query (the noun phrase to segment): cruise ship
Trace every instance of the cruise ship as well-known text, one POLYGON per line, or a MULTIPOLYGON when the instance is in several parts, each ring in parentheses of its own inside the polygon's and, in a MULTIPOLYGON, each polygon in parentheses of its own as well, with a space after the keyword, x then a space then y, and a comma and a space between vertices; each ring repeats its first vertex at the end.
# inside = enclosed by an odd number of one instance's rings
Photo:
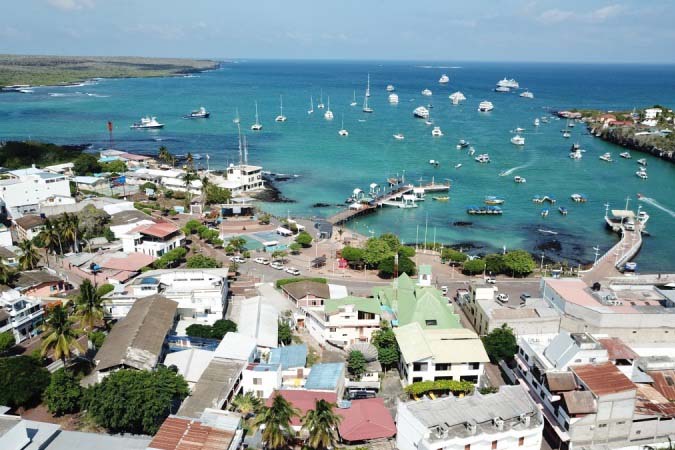
POLYGON ((131 125, 130 128, 135 129, 156 129, 163 128, 164 124, 159 123, 154 116, 152 117, 147 116, 140 119, 140 122, 137 122, 131 125))
POLYGON ((458 91, 453 93, 449 96, 449 98, 452 102, 453 106, 458 104, 462 101, 466 100, 465 96, 462 92, 458 91))
POLYGON ((493 110, 494 106, 493 106, 492 102, 488 101, 483 101, 479 104, 478 111, 481 112, 488 112, 492 110, 493 110))
POLYGON ((426 107, 422 106, 418 106, 420 107, 415 108, 413 112, 413 116, 420 118, 425 119, 429 118, 429 111, 426 107))
POLYGON ((505 78, 497 82, 497 86, 500 87, 506 87, 512 89, 518 89, 519 87, 519 83, 514 79, 509 79, 505 78))
POLYGON ((446 84, 450 82, 449 77, 445 74, 443 74, 438 81, 441 84, 446 84))

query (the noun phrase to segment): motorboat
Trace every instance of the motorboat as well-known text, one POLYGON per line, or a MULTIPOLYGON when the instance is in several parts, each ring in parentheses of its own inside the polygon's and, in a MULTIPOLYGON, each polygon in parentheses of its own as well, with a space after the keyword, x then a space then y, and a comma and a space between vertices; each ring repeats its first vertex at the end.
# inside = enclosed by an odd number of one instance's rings
POLYGON ((637 218, 638 222, 642 224, 644 226, 649 219, 650 217, 646 211, 642 210, 638 213, 638 214, 637 218))
POLYGON ((443 135, 441 128, 437 126, 436 126, 432 129, 432 133, 431 133, 433 137, 442 137, 443 135))
POLYGON ((394 139, 399 140, 404 140, 405 138, 403 134, 401 133, 397 133, 393 135, 394 139))
POLYGON ((645 180, 648 179, 648 175, 645 168, 643 167, 642 167, 636 172, 635 173, 637 177, 645 180))
POLYGON ((510 139, 510 140, 512 144, 520 146, 523 145, 525 145, 525 138, 521 136, 518 134, 517 134, 510 139))
POLYGON ((432 96, 432 91, 428 89, 425 89, 420 93, 424 96, 432 96))
POLYGON ((459 149, 466 148, 470 146, 470 143, 467 141, 463 139, 460 139, 457 145, 458 150, 459 149))
POLYGON ((514 176, 514 182, 519 184, 522 183, 526 183, 526 179, 524 177, 518 176, 514 176))
POLYGON ((533 123, 535 127, 536 127, 540 126, 540 122, 539 118, 535 118, 533 123))
POLYGON ((349 135, 348 131, 344 128, 344 118, 342 115, 342 121, 341 128, 338 132, 339 136, 347 136, 349 135))
POLYGON ((313 97, 310 97, 310 109, 306 113, 310 115, 313 114, 314 110, 313 97))
POLYGON ((573 201, 577 203, 585 203, 587 202, 587 198, 585 195, 577 193, 574 193, 570 196, 573 201))
POLYGON ((466 212, 471 215, 502 215, 503 212, 501 208, 497 206, 486 206, 484 207, 468 206, 466 212))
POLYGON ((637 160, 637 163, 643 166, 647 166, 647 162, 646 158, 642 158, 637 160))
POLYGON ((497 82, 497 86, 500 87, 507 87, 511 89, 518 89, 519 87, 519 83, 514 79, 509 79, 505 78, 497 82))
POLYGON ((613 160, 611 156, 611 153, 607 152, 605 153, 598 158, 606 162, 613 162, 613 160))
POLYGON ((434 122, 432 118, 430 116, 425 122, 426 125, 429 126, 433 125, 434 122))
POLYGON ((413 112, 413 116, 420 118, 425 119, 429 118, 429 111, 426 107, 422 106, 418 106, 420 107, 415 108, 413 112))
POLYGON ((547 208, 545 208, 541 210, 541 216, 543 217, 547 217, 549 214, 549 209, 547 208))
POLYGON ((353 98, 351 104, 350 102, 350 106, 352 106, 352 107, 357 105, 355 90, 353 92, 353 98))
POLYGON ((632 155, 628 152, 622 152, 621 154, 620 152, 620 157, 627 159, 632 159, 632 155))
POLYGON ((500 205, 504 203, 504 199, 496 196, 486 196, 484 200, 484 203, 488 205, 500 205))
POLYGON ((517 133, 520 133, 525 131, 525 129, 521 127, 516 127, 514 131, 517 133))
POLYGON ((492 102, 485 100, 480 103, 478 107, 478 111, 481 112, 488 112, 494 109, 492 102))
POLYGON ((280 96, 280 113, 275 119, 276 122, 284 122, 288 119, 287 118, 283 113, 283 103, 282 96, 280 96))
POLYGON ((259 120, 258 108, 257 101, 255 103, 255 123, 251 126, 251 130, 254 131, 258 131, 262 130, 263 127, 259 120))
POLYGON ((526 90, 520 94, 520 97, 531 99, 535 98, 534 97, 534 94, 528 90, 526 90))
POLYGON ((566 216, 568 213, 568 211, 566 207, 562 206, 561 205, 558 209, 559 213, 564 216, 566 216))
POLYGON ((490 158, 488 154, 481 154, 474 158, 478 163, 490 163, 490 158))
POLYGON ((388 100, 390 104, 398 104, 399 102, 399 97, 396 93, 392 93, 388 95, 388 100))
POLYGON ((499 86, 494 89, 495 92, 506 93, 510 92, 512 90, 508 87, 504 86, 499 86))
POLYGON ((564 130, 562 133, 562 137, 565 138, 570 138, 571 134, 569 131, 570 130, 564 130))
POLYGON ((462 92, 458 91, 449 95, 449 98, 454 106, 458 104, 466 99, 465 95, 462 92))
POLYGON ((332 111, 330 109, 330 97, 328 97, 327 106, 327 108, 324 114, 324 118, 327 120, 333 120, 334 116, 332 111))
POLYGON ((395 91, 395 87, 391 84, 389 84, 388 86, 387 84, 386 91, 389 92, 393 92, 395 91))
POLYGON ((200 107, 199 109, 193 111, 184 118, 187 118, 192 119, 205 118, 209 118, 210 114, 204 107, 200 107))
POLYGON ((240 124, 240 120, 238 108, 236 108, 235 111, 235 118, 233 119, 233 123, 236 124, 240 124))
POLYGON ((578 160, 582 159, 582 152, 580 148, 579 148, 574 149, 573 147, 573 152, 572 150, 569 154, 569 158, 573 159, 578 160))
POLYGON ((139 122, 136 122, 131 125, 130 128, 135 129, 159 129, 164 127, 164 124, 158 122, 155 116, 151 116, 153 117, 148 116, 141 118, 139 122))
POLYGON ((435 167, 439 167, 440 163, 439 161, 435 160, 431 159, 433 160, 429 160, 429 164, 435 167))
POLYGON ((468 153, 471 157, 472 156, 475 154, 475 150, 474 147, 470 147, 468 151, 468 153))
POLYGON ((459 163, 455 165, 455 169, 457 169, 463 166, 461 165, 463 164, 459 163))
POLYGON ((450 79, 449 78, 446 74, 442 74, 438 81, 441 84, 445 84, 449 83, 450 79))
POLYGON ((445 202, 449 201, 449 196, 435 196, 431 198, 436 201, 445 202))

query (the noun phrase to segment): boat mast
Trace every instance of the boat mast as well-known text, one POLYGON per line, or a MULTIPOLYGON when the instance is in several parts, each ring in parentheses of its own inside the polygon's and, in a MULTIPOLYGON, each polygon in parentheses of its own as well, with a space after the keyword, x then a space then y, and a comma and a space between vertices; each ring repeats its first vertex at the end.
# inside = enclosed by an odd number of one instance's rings
POLYGON ((241 131, 241 127, 239 123, 237 123, 238 131, 238 141, 239 159, 239 163, 240 167, 242 165, 243 157, 242 138, 241 131))

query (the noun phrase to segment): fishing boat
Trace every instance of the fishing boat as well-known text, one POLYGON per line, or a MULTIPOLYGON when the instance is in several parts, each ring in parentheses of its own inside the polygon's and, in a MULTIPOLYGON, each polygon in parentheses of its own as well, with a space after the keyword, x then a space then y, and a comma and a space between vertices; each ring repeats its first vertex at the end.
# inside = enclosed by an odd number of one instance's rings
POLYGON ((533 123, 535 127, 536 127, 540 126, 540 122, 539 118, 535 118, 533 123))
POLYGON ((510 140, 512 144, 520 146, 525 145, 525 138, 521 136, 518 134, 517 134, 510 139, 510 140))
POLYGON ((401 133, 397 133, 393 135, 394 139, 399 140, 404 140, 405 138, 403 134, 401 133))
POLYGON ((327 108, 324 114, 324 118, 327 120, 333 120, 334 116, 331 110, 330 109, 330 97, 328 97, 327 106, 327 108))
POLYGON ((314 110, 313 97, 310 97, 310 109, 306 113, 310 115, 313 114, 314 110))
POLYGON ((394 85, 390 84, 388 86, 387 84, 386 91, 389 92, 394 92, 395 90, 395 89, 394 85))
POLYGON ((323 103, 322 94, 322 88, 320 91, 320 99, 318 105, 317 103, 317 108, 320 109, 324 109, 325 107, 323 103))
POLYGON ((429 164, 435 167, 439 167, 440 166, 440 162, 436 160, 432 160, 434 159, 430 160, 429 159, 429 164))
POLYGON ((459 163, 455 165, 455 169, 457 169, 463 166, 461 165, 463 164, 459 163))
POLYGON ((490 158, 488 154, 481 154, 474 158, 477 162, 482 164, 489 163, 490 163, 490 158))
POLYGON ((647 166, 647 160, 644 158, 642 158, 637 160, 637 163, 643 166, 647 166))
POLYGON ((494 109, 492 102, 488 101, 483 101, 479 104, 478 109, 478 111, 481 112, 488 112, 494 109))
POLYGON ((344 128, 344 115, 342 115, 342 121, 341 128, 338 132, 339 136, 347 136, 349 135, 348 131, 344 128))
POLYGON ((210 117, 210 113, 203 107, 198 108, 200 109, 194 110, 189 114, 184 117, 190 119, 208 118, 210 117))
POLYGON ((531 99, 535 98, 534 97, 534 94, 528 90, 526 90, 520 94, 520 97, 531 99))
POLYGON ((288 119, 286 117, 283 113, 283 100, 281 94, 280 96, 280 113, 275 119, 276 122, 284 122, 288 119))
POLYGON ((564 216, 566 216, 568 213, 568 211, 566 207, 561 206, 561 207, 558 208, 559 213, 564 216))
POLYGON ((388 95, 388 100, 390 104, 398 104, 399 102, 399 97, 396 93, 392 93, 388 95))
POLYGON ((420 93, 424 96, 432 96, 432 91, 428 89, 425 89, 420 93))
POLYGON ((350 102, 350 106, 352 106, 352 107, 357 105, 356 96, 355 89, 353 92, 353 98, 351 104, 350 102))
POLYGON ((255 103, 255 123, 251 126, 251 130, 254 131, 258 131, 262 130, 263 127, 259 120, 258 108, 257 101, 255 103))
POLYGON ((449 98, 454 106, 458 104, 466 99, 465 95, 462 92, 458 91, 449 95, 449 98))
POLYGON ((449 196, 436 196, 431 198, 436 201, 445 202, 449 201, 449 196))
POLYGON ((600 156, 599 155, 599 159, 604 161, 607 162, 613 162, 613 160, 611 156, 611 153, 607 152, 600 156))
POLYGON ((442 137, 443 135, 442 131, 440 127, 437 126, 433 128, 432 133, 431 133, 433 137, 442 137))
POLYGON ((418 106, 418 107, 414 109, 413 114, 416 117, 420 118, 425 119, 429 118, 429 111, 426 107, 422 106, 418 106))
POLYGON ((438 81, 441 84, 445 84, 449 83, 450 79, 449 78, 446 74, 442 74, 438 81))
POLYGON ((495 196, 486 196, 484 200, 484 203, 488 205, 499 205, 503 204, 505 200, 502 198, 495 196))
POLYGON ((625 159, 632 159, 632 155, 628 152, 621 152, 619 156, 625 159))
POLYGON ((587 198, 585 195, 577 193, 574 193, 570 196, 573 201, 577 203, 583 203, 587 202, 587 198))
POLYGON ((543 217, 547 217, 549 213, 549 209, 547 208, 545 208, 541 210, 541 216, 543 217))
POLYGON ((636 176, 644 180, 648 179, 648 175, 645 168, 643 167, 641 167, 636 173, 635 171, 636 176))
POLYGON ((514 176, 514 182, 519 184, 522 183, 526 183, 526 179, 524 177, 518 176, 514 176))
POLYGON ((136 122, 131 125, 130 128, 135 129, 159 129, 164 127, 164 124, 158 122, 155 116, 151 116, 153 117, 148 116, 141 118, 139 122, 136 122))

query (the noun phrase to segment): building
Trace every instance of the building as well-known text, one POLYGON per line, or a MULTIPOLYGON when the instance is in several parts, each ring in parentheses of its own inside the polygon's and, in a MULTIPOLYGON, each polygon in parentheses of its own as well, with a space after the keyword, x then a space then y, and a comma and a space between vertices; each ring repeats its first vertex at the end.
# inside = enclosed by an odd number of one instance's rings
POLYGON ((167 349, 165 342, 166 337, 174 326, 178 303, 159 295, 153 295, 136 301, 125 318, 120 320, 115 324, 94 358, 96 364, 95 371, 82 381, 86 384, 92 384, 100 381, 111 372, 121 369, 152 370, 163 359, 167 349))
POLYGON ((304 387, 307 390, 336 393, 338 398, 342 398, 344 390, 346 371, 345 363, 322 363, 313 365, 306 379, 304 387))
POLYGON ((663 112, 661 108, 648 108, 644 110, 644 118, 648 120, 653 119, 657 119, 662 113, 663 112))
MULTIPOLYGON (((18 266, 19 262, 19 255, 20 249, 12 245, 10 240, 10 246, 0 246, 0 262, 5 265, 10 267, 14 267, 18 266)), ((0 234, 2 234, 1 230, 0 234)))
POLYGON ((514 330, 516 335, 542 334, 553 334, 558 332, 560 328, 560 313, 542 298, 524 297, 517 298, 499 292, 496 286, 481 282, 483 283, 472 283, 468 291, 458 292, 456 300, 479 335, 485 335, 505 324, 514 330))
POLYGON ((238 317, 235 321, 238 325, 238 332, 256 339, 258 350, 263 353, 278 347, 278 325, 280 312, 274 304, 270 300, 263 296, 255 296, 248 298, 244 298, 239 301, 239 313, 238 317))
POLYGON ((177 226, 171 223, 165 222, 160 223, 156 223, 140 225, 130 230, 125 234, 121 236, 122 243, 124 252, 129 253, 137 252, 149 255, 158 258, 169 251, 179 247, 184 243, 185 236, 177 226))
POLYGON ((407 384, 424 381, 434 381, 448 379, 459 381, 468 381, 480 385, 482 381, 485 363, 489 362, 488 356, 478 335, 472 331, 463 328, 438 330, 424 329, 416 321, 404 326, 395 328, 394 332, 400 349, 401 357, 399 368, 402 377, 407 384))
POLYGON ((647 285, 613 284, 608 287, 602 287, 598 290, 593 290, 578 278, 555 279, 545 278, 541 280, 541 296, 561 314, 561 329, 574 333, 579 332, 587 332, 593 334, 605 334, 620 338, 627 343, 642 342, 675 342, 675 335, 672 331, 675 327, 675 303, 669 301, 666 293, 653 286, 647 285))
POLYGON ((13 245, 13 243, 11 231, 6 225, 0 223, 0 248, 3 248, 8 247, 13 245))
POLYGON ((23 271, 19 272, 13 283, 15 289, 25 296, 32 298, 44 299, 61 294, 69 290, 71 286, 52 270, 47 268, 42 269, 23 271))
POLYGON ((192 449, 213 450, 225 450, 239 448, 243 434, 241 427, 241 418, 238 414, 226 411, 222 411, 208 408, 199 419, 170 416, 164 421, 148 446, 146 450, 188 450, 192 449))
POLYGON ((229 189, 234 195, 242 194, 250 191, 254 191, 264 189, 264 183, 261 166, 257 166, 245 164, 237 164, 239 165, 230 164, 227 169, 227 179, 218 185, 220 187, 229 189))
POLYGON ((17 242, 18 243, 25 240, 31 240, 39 234, 44 228, 45 217, 34 214, 28 214, 15 219, 13 220, 14 228, 16 232, 17 242))
POLYGON ((16 344, 36 335, 40 332, 39 326, 43 323, 43 309, 40 301, 30 299, 24 296, 19 291, 4 286, 0 286, 0 332, 12 331, 16 344))
POLYGON ((402 326, 416 322, 424 329, 444 329, 461 328, 459 315, 454 313, 453 307, 437 288, 416 285, 407 274, 403 273, 392 283, 391 287, 378 287, 374 289, 373 296, 385 307, 385 311, 391 318, 392 326, 402 326))
POLYGON ((40 208, 40 203, 46 199, 54 196, 71 197, 69 180, 63 175, 52 173, 38 169, 34 165, 30 168, 10 171, 6 173, 7 178, 0 180, 0 212, 12 218, 18 218, 25 214, 38 213, 40 208))
POLYGON ((280 364, 268 363, 250 363, 243 372, 242 385, 242 392, 251 392, 258 398, 264 399, 270 397, 275 390, 279 389, 282 385, 282 372, 280 364))
POLYGON ((184 350, 168 353, 165 358, 164 365, 168 367, 175 366, 180 374, 184 377, 191 391, 192 391, 206 369, 213 359, 214 351, 197 348, 189 348, 184 350))
POLYGON ((427 400, 399 403, 397 407, 397 435, 396 442, 398 450, 481 450, 485 449, 506 450, 521 449, 540 450, 542 441, 543 419, 541 413, 522 387, 518 386, 501 386, 497 393, 482 395, 478 393, 461 398, 452 396, 433 400, 427 400))
POLYGON ((373 332, 380 329, 381 310, 379 302, 375 299, 354 297, 349 297, 338 299, 326 299, 323 307, 305 307, 306 317, 306 326, 310 334, 322 345, 328 344, 344 348, 356 342, 369 342, 373 332))
POLYGON ((104 177, 88 176, 76 176, 71 178, 79 190, 98 192, 110 188, 110 181, 104 177))
POLYGON ((284 284, 281 289, 284 294, 294 303, 296 307, 301 308, 312 306, 323 306, 325 300, 331 298, 330 293, 330 288, 328 284, 309 280, 303 280, 301 281, 284 284))
POLYGON ((301 344, 297 345, 292 345, 271 349, 268 356, 268 362, 271 364, 280 364, 283 371, 284 370, 292 370, 305 367, 308 353, 308 349, 306 344, 301 344))

